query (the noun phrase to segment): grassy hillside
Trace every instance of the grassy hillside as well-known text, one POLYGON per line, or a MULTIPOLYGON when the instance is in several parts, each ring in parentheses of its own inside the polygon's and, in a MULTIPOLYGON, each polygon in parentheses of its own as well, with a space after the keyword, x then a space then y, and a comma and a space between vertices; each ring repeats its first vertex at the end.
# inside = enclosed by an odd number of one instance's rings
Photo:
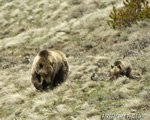
MULTIPOLYGON (((0 120, 101 120, 103 116, 108 114, 123 115, 138 115, 139 119, 150 120, 150 38, 150 19, 138 22, 138 24, 126 29, 114 30, 109 27, 106 22, 114 4, 117 8, 122 6, 122 1, 116 0, 21 0, 0 0, 0 72, 0 120), (43 92, 36 91, 31 82, 31 67, 34 57, 39 51, 47 48, 61 50, 66 54, 69 62, 70 71, 67 81, 55 89, 43 92), (118 58, 124 58, 130 61, 132 65, 134 74, 138 75, 137 79, 130 79, 126 77, 121 77, 115 80, 109 80, 109 72, 111 64, 118 58), (92 81, 91 78, 93 74, 96 75, 92 81)), ((123 117, 119 120, 126 119, 128 118, 123 117)), ((137 120, 137 116, 133 119, 137 120)), ((110 119, 105 116, 105 119, 110 119)))

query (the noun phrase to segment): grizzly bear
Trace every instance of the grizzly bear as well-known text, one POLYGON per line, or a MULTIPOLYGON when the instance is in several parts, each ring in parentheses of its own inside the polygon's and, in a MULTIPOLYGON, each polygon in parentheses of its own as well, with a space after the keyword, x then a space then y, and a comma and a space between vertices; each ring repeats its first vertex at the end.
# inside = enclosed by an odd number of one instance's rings
POLYGON ((67 79, 69 69, 67 59, 65 55, 60 51, 56 50, 52 50, 46 49, 47 50, 43 50, 38 53, 33 62, 32 69, 32 76, 31 80, 36 89, 40 90, 44 90, 48 87, 52 89, 63 82, 67 79))
POLYGON ((116 79, 121 76, 125 75, 125 76, 130 78, 131 76, 132 78, 131 73, 131 69, 132 71, 131 66, 132 65, 128 64, 130 63, 124 60, 118 60, 114 62, 114 65, 111 65, 110 75, 110 79, 116 79))

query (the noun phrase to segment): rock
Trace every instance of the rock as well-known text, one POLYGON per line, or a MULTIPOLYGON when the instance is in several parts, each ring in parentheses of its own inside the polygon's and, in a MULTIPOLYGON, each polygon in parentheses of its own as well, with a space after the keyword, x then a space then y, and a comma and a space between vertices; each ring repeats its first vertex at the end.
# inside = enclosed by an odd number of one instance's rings
POLYGON ((96 81, 100 80, 104 80, 108 78, 108 73, 104 72, 100 72, 102 73, 93 73, 91 77, 91 80, 96 81))

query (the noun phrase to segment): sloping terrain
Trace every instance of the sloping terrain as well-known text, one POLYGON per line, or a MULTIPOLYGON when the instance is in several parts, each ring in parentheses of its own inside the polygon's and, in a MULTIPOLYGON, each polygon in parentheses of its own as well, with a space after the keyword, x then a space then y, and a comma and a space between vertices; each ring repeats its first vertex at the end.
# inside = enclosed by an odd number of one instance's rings
MULTIPOLYGON (((104 116, 104 119, 109 119, 107 115, 128 115, 128 117, 132 117, 136 120, 138 119, 149 120, 150 118, 150 38, 150 20, 148 19, 140 22, 132 27, 119 30, 113 30, 108 26, 106 21, 112 9, 112 4, 118 7, 122 7, 122 1, 116 0, 36 0, 0 0, 0 72, 0 120, 101 120, 104 116), (70 71, 67 81, 53 90, 42 92, 36 91, 31 82, 31 67, 34 58, 39 51, 47 48, 60 50, 65 53, 68 59, 70 71), (118 58, 123 58, 128 60, 132 63, 133 71, 138 77, 135 79, 130 79, 124 76, 114 80, 109 80, 109 72, 111 64, 118 58), (92 75, 94 78, 90 79, 92 75)), ((121 117, 120 120, 127 119, 127 117, 121 117)), ((109 118, 113 120, 117 118, 109 118)))

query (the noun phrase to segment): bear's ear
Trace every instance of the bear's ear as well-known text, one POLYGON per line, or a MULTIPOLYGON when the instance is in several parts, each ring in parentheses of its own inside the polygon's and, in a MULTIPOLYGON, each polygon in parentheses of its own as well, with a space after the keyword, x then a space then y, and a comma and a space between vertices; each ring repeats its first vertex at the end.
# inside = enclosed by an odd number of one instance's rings
POLYGON ((49 53, 48 54, 48 50, 42 50, 41 52, 40 50, 39 56, 45 58, 47 58, 49 53))
POLYGON ((114 68, 113 64, 112 66, 111 64, 111 68, 114 68))

